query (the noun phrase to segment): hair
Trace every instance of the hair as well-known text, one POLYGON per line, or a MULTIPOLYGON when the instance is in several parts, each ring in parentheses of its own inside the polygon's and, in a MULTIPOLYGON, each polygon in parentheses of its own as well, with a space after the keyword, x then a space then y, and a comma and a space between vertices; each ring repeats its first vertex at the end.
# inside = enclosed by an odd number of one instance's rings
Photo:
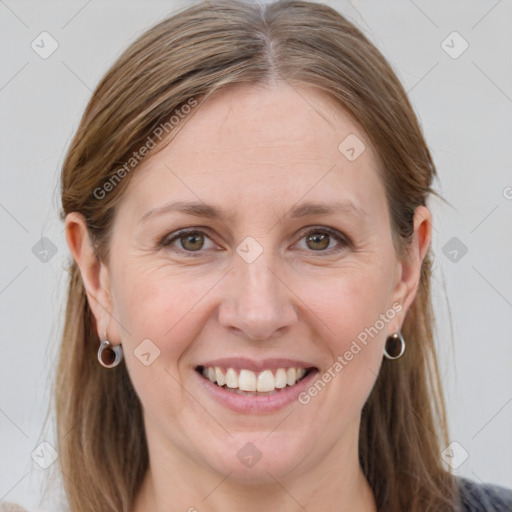
MULTIPOLYGON (((63 163, 61 178, 62 220, 70 211, 83 214, 99 261, 109 262, 109 244, 115 211, 133 172, 120 175, 118 170, 148 141, 163 122, 193 99, 200 104, 217 91, 241 82, 264 86, 281 81, 293 86, 314 86, 331 97, 357 120, 378 153, 397 251, 406 250, 414 235, 413 218, 416 206, 425 205, 436 174, 434 163, 407 95, 390 65, 364 34, 338 12, 325 5, 298 0, 283 0, 265 5, 229 0, 195 3, 151 28, 129 46, 104 76, 91 97, 63 163), (118 181, 99 199, 96 190, 118 181)), ((79 268, 73 260, 69 269, 70 279, 55 393, 60 468, 71 512, 129 512, 149 463, 142 408, 124 363, 111 370, 102 369, 96 359, 99 340, 79 268)), ((401 328, 408 347, 400 362, 384 362, 362 412, 359 443, 359 461, 381 511, 453 511, 458 494, 454 476, 442 465, 440 452, 448 443, 448 429, 434 342, 434 322, 430 288, 432 261, 430 248, 423 262, 417 293, 401 328)), ((185 121, 181 119, 155 151, 171 141, 185 121)))

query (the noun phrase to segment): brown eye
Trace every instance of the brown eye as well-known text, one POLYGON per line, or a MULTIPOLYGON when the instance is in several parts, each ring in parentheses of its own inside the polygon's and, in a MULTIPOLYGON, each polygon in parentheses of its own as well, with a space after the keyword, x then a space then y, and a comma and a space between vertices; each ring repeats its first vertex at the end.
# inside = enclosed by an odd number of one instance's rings
POLYGON ((203 231, 197 230, 184 230, 168 234, 160 243, 160 247, 162 247, 184 255, 199 256, 207 249, 215 249, 215 245, 211 240, 203 231), (209 240, 210 246, 207 245, 209 240))
POLYGON ((306 237, 306 242, 308 245, 308 247, 314 250, 322 250, 326 249, 329 245, 329 234, 321 234, 315 233, 317 234, 311 234, 306 237))
POLYGON ((300 247, 308 252, 316 252, 320 254, 333 254, 352 246, 350 240, 343 234, 331 228, 324 227, 311 229, 305 233, 301 239, 302 247, 300 247))
POLYGON ((181 235, 179 238, 182 248, 186 250, 195 251, 200 250, 204 244, 204 236, 199 232, 190 232, 187 234, 181 235))

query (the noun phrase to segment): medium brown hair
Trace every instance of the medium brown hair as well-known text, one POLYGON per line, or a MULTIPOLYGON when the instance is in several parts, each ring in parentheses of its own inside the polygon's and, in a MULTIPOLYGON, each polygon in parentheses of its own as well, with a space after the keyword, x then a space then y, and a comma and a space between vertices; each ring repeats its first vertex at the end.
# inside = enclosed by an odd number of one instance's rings
MULTIPOLYGON (((329 6, 297 0, 283 0, 264 6, 232 0, 197 3, 149 29, 122 54, 95 89, 63 164, 61 180, 62 218, 74 211, 84 214, 99 260, 109 262, 109 241, 116 207, 135 168, 99 200, 95 194, 147 140, 159 126, 193 97, 199 104, 215 92, 237 83, 267 85, 280 80, 294 86, 313 85, 334 99, 358 121, 379 155, 397 251, 405 250, 412 239, 414 208, 425 204, 437 172, 420 127, 402 85, 380 51, 351 23, 329 6)), ((99 340, 79 269, 73 261, 56 385, 57 430, 61 470, 71 512, 129 512, 149 462, 141 405, 124 364, 108 371, 99 366, 96 357, 99 340)), ((417 295, 406 316, 402 330, 408 348, 400 362, 385 361, 362 413, 359 445, 360 463, 375 495, 379 511, 437 512, 452 510, 456 491, 454 477, 441 465, 440 452, 448 443, 446 416, 433 339, 434 318, 430 299, 431 257, 430 249, 423 263, 417 295)), ((181 120, 166 142, 170 141, 182 124, 181 120)))

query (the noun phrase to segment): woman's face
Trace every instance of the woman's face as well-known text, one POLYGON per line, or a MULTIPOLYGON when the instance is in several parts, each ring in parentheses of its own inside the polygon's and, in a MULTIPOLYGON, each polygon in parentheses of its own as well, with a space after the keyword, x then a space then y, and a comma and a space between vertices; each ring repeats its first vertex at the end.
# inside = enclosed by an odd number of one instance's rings
MULTIPOLYGON (((428 223, 417 220, 415 226, 420 241, 408 260, 399 260, 394 248, 384 187, 378 174, 378 159, 362 129, 329 98, 311 87, 292 88, 281 85, 266 89, 239 84, 217 94, 196 110, 169 146, 145 159, 135 171, 116 213, 109 260, 95 313, 99 325, 107 326, 110 340, 123 346, 127 368, 142 404, 151 460, 212 469, 235 480, 265 481, 303 474, 308 470, 341 454, 356 460, 360 412, 375 382, 382 361, 385 338, 400 328, 415 292, 421 260, 429 243, 428 223), (238 386, 248 389, 275 390, 240 393, 238 386), (224 376, 231 388, 218 386, 224 376)), ((428 210, 422 208, 422 219, 428 219, 428 210)))

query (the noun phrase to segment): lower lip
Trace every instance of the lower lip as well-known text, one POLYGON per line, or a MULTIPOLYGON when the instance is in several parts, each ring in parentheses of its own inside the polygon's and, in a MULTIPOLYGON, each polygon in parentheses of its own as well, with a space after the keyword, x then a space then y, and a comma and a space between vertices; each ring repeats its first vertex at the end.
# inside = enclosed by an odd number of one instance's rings
POLYGON ((293 386, 287 386, 280 391, 267 395, 256 396, 254 395, 243 395, 232 392, 211 382, 196 371, 195 372, 208 393, 222 405, 234 411, 242 413, 270 413, 282 409, 297 400, 299 394, 307 388, 318 372, 317 370, 311 370, 303 379, 293 386))

